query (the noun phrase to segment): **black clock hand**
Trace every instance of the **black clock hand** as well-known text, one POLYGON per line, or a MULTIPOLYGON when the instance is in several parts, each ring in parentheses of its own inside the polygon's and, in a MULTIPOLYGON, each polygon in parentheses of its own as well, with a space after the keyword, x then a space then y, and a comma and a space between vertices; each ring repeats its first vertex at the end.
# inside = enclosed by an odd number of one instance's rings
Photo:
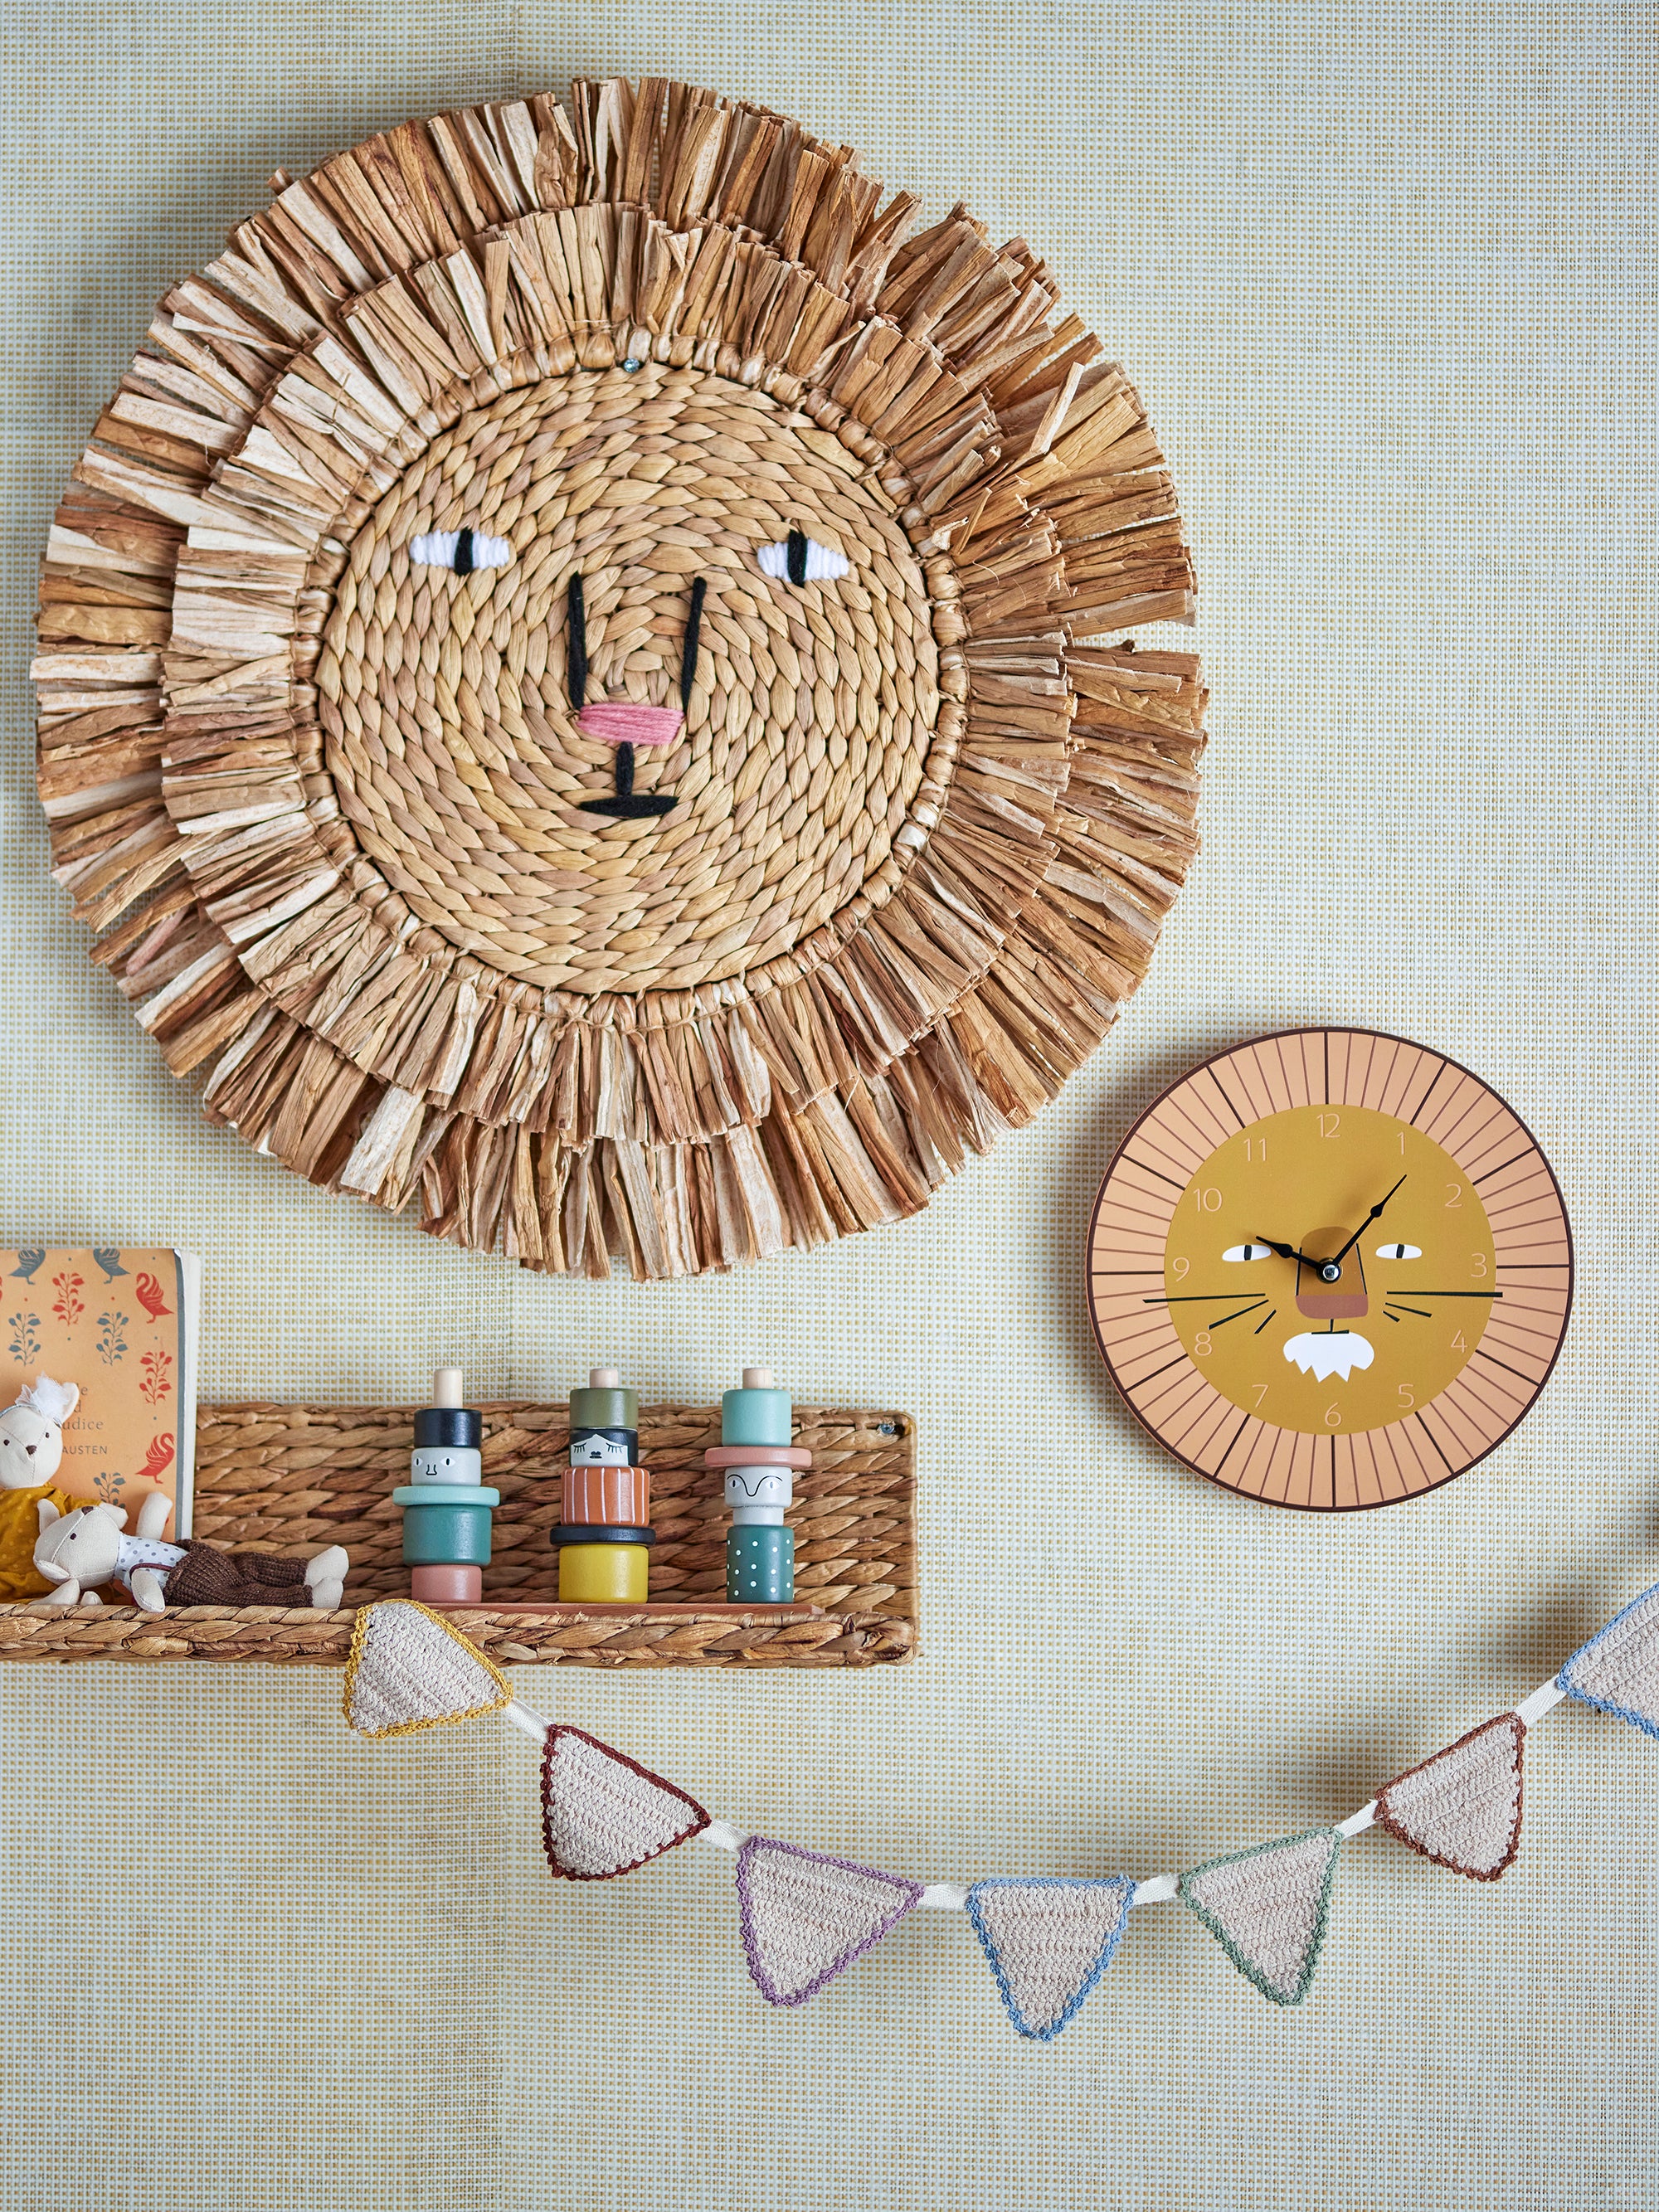
POLYGON ((1340 1278, 1340 1266, 1328 1261, 1315 1261, 1293 1246, 1256 1236, 1252 1241, 1262 1243, 1276 1255, 1294 1259, 1317 1274, 1326 1282, 1334 1282, 1340 1278))
POLYGON ((1382 1213, 1407 1177, 1403 1175, 1382 1201, 1374 1206, 1365 1218, 1329 1263, 1340 1268, 1341 1262, 1358 1243, 1366 1230, 1382 1213))

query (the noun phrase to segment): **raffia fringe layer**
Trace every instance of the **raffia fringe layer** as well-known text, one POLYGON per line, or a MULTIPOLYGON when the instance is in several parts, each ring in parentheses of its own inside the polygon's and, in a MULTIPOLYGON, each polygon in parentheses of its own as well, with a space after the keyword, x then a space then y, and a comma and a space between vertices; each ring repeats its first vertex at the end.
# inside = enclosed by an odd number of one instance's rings
POLYGON ((915 1212, 966 1156, 1036 1112, 1097 1043, 1141 975, 1192 856, 1204 693, 1194 657, 1085 641, 1146 621, 1191 619, 1192 573, 1168 476, 1140 402, 1022 241, 996 249, 963 210, 908 237, 915 206, 780 116, 655 79, 410 122, 289 181, 206 270, 171 290, 76 469, 46 547, 40 620, 40 781, 58 880, 174 1073, 202 1080, 207 1114, 318 1184, 418 1216, 428 1232, 550 1271, 676 1276, 836 1237, 915 1212), (598 653, 659 652, 626 562, 711 573, 710 641, 692 702, 678 829, 581 815, 601 764, 574 750, 558 690, 553 566, 605 554, 592 487, 613 470, 689 467, 732 428, 723 483, 766 457, 708 526, 695 499, 597 586, 598 653), (799 520, 853 561, 851 579, 799 586, 800 623, 768 629, 763 576, 745 617, 731 544, 772 542, 799 520), (409 568, 408 538, 466 523, 513 540, 514 563, 461 577, 409 568), (697 747, 723 702, 736 747, 717 776, 697 747))
MULTIPOLYGON (((497 1664, 562 1663, 593 1667, 856 1668, 905 1661, 915 1648, 918 1602, 914 1495, 914 1425, 905 1413, 796 1407, 796 1437, 812 1453, 813 1467, 794 1479, 798 1596, 819 1615, 757 1607, 752 1615, 621 1613, 580 1618, 491 1611, 551 1598, 557 1576, 550 1533, 559 1520, 568 1437, 565 1406, 508 1401, 483 1407, 483 1480, 500 1491, 484 1606, 453 1615, 468 1641, 497 1664)), ((390 1493, 408 1475, 410 1409, 250 1403, 199 1408, 195 1533, 210 1541, 305 1556, 338 1540, 349 1551, 349 1607, 409 1595, 399 1513, 390 1493)), ((210 1658, 344 1665, 352 1649, 353 1612, 191 1607, 157 1617, 109 1603, 84 1612, 32 1613, 22 1606, 0 1606, 0 1660, 210 1658)), ((724 1603, 727 1508, 702 1459, 720 1432, 719 1409, 664 1404, 641 1408, 641 1445, 653 1477, 653 1600, 661 1604, 724 1603)))

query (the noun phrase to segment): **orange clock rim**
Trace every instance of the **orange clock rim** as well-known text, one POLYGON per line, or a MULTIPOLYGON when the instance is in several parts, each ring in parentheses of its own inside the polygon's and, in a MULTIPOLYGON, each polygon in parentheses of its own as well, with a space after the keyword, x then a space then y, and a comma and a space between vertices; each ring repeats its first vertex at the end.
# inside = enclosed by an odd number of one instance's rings
POLYGON ((1121 1402, 1140 1429, 1176 1462, 1232 1497, 1289 1511, 1318 1516, 1376 1511, 1432 1494, 1484 1462, 1507 1441, 1533 1411, 1553 1375, 1566 1340, 1575 1300, 1577 1257, 1570 1217, 1559 1176, 1532 1128, 1504 1096, 1477 1072, 1437 1047, 1395 1033, 1349 1024, 1306 1024, 1246 1036, 1192 1063, 1144 1109, 1119 1141, 1104 1171, 1091 1206, 1084 1245, 1085 1305, 1096 1347, 1121 1402), (1438 1060, 1497 1099, 1513 1117, 1548 1176, 1559 1209, 1567 1255, 1565 1301, 1556 1340, 1543 1372, 1520 1413, 1475 1455, 1447 1474, 1400 1496, 1326 1505, 1258 1495, 1211 1473, 1170 1444, 1133 1404, 1103 1337, 1091 1267, 1097 1224, 1114 1176, 1139 1133, 1166 1102, 1205 1070, 1243 1051, 1288 1037, 1362 1037, 1407 1048, 1438 1060))

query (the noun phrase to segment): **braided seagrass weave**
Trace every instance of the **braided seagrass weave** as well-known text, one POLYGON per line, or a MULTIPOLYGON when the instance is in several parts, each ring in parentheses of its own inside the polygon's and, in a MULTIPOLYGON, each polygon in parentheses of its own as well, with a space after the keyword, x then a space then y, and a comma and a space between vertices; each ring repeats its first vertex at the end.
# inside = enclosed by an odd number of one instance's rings
MULTIPOLYGON (((483 1480, 500 1491, 483 1606, 451 1615, 469 1641, 498 1664, 843 1668, 901 1662, 915 1650, 918 1607, 915 1513, 915 1425, 903 1413, 795 1407, 796 1436, 813 1462, 795 1481, 797 1607, 738 1611, 724 1605, 726 1506, 702 1456, 720 1434, 720 1409, 665 1404, 641 1407, 641 1457, 651 1469, 655 1543, 651 1565, 652 1603, 684 1612, 561 1607, 551 1602, 558 1569, 550 1533, 561 1516, 562 1474, 568 1465, 568 1407, 510 1401, 483 1406, 483 1480)), ((341 1541, 351 1555, 343 1611, 184 1607, 155 1618, 129 1604, 37 1613, 23 1604, 0 1605, 0 1661, 185 1658, 346 1664, 358 1606, 409 1594, 399 1511, 391 1493, 409 1471, 410 1408, 244 1404, 201 1407, 198 1417, 194 1534, 230 1550, 258 1548, 303 1559, 324 1545, 341 1541)))
POLYGON ((1139 399, 1021 241, 996 250, 961 209, 906 240, 914 209, 786 119, 675 84, 611 82, 408 125, 289 181, 206 270, 167 294, 55 518, 40 591, 40 780, 60 881, 175 1073, 201 1075, 207 1112, 304 1176, 396 1211, 414 1202, 428 1231, 548 1270, 684 1274, 900 1218, 1000 1129, 1028 1120, 1098 1042, 1145 968, 1191 858, 1204 696, 1193 656, 1079 641, 1191 612, 1191 571, 1167 474, 1139 399))

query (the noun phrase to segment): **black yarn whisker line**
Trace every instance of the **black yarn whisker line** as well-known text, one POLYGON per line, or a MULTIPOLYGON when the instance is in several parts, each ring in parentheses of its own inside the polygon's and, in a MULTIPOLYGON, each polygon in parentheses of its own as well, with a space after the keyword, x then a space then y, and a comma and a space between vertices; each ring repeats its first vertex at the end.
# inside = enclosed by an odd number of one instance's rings
POLYGON ((679 680, 679 693, 683 713, 688 712, 696 671, 703 605, 707 592, 706 579, 699 578, 693 583, 683 645, 679 680))
POLYGON ((568 583, 567 663, 568 691, 573 710, 579 714, 585 705, 588 669, 585 623, 585 604, 582 576, 574 572, 568 583))

